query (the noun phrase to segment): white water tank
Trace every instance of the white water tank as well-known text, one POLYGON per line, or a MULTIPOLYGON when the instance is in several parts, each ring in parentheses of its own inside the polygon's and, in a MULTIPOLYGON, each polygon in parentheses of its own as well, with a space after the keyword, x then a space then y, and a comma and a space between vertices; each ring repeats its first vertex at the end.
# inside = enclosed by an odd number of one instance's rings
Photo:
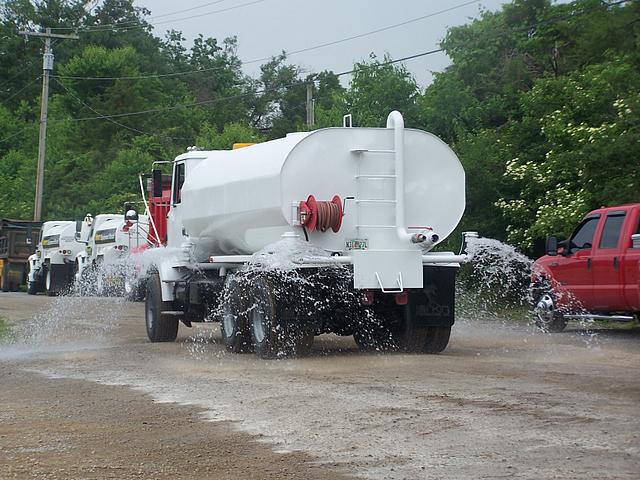
POLYGON ((410 233, 432 229, 442 241, 455 229, 461 218, 465 207, 465 180, 464 171, 455 153, 436 136, 420 130, 402 129, 398 138, 398 128, 329 128, 307 133, 293 133, 284 138, 230 151, 192 151, 177 157, 176 162, 186 162, 186 175, 181 194, 181 203, 172 207, 170 220, 179 222, 195 246, 196 260, 203 261, 212 255, 250 254, 278 240, 285 231, 296 231, 304 238, 302 228, 297 225, 296 206, 311 195, 320 200, 330 200, 337 194, 345 204, 342 226, 336 234, 332 230, 308 232, 310 241, 320 248, 334 252, 344 252, 353 240, 363 240, 369 250, 417 250, 422 247, 400 239, 396 232, 396 220, 401 217, 396 208, 399 201, 404 218, 402 227, 410 233), (398 169, 397 154, 402 151, 403 181, 396 185, 398 169), (397 199, 398 186, 401 194, 397 199))

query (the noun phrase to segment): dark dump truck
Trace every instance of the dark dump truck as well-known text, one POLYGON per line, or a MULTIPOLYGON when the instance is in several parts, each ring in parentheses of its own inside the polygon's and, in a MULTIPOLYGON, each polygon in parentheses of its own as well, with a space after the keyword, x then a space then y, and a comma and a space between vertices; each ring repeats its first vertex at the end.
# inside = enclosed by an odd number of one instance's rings
POLYGON ((35 253, 42 223, 38 221, 15 220, 2 218, 0 221, 0 289, 4 292, 17 291, 20 285, 26 284, 28 269, 28 257, 35 253))

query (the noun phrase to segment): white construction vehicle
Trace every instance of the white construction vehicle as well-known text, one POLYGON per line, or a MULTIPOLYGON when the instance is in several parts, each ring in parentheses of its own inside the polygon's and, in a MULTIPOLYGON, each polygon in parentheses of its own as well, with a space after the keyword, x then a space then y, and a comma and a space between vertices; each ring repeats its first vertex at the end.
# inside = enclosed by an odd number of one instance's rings
POLYGON ((147 231, 148 219, 145 215, 138 216, 133 211, 134 216, 127 218, 121 214, 101 214, 96 216, 88 235, 85 249, 76 256, 75 262, 76 266, 75 275, 76 284, 79 288, 80 293, 86 294, 109 295, 123 295, 125 280, 130 266, 127 261, 129 254, 139 246, 147 244, 147 231))
MULTIPOLYGON (((453 151, 433 134, 405 128, 400 112, 390 113, 386 128, 332 128, 288 135, 284 138, 227 151, 200 151, 193 147, 173 160, 171 205, 167 219, 167 248, 151 265, 147 286, 145 316, 147 335, 152 342, 173 341, 177 336, 179 320, 189 327, 195 321, 220 320, 223 341, 231 352, 254 351, 263 358, 309 353, 315 335, 329 332, 353 336, 361 349, 398 349, 411 352, 439 353, 446 348, 454 318, 454 282, 459 263, 469 260, 466 254, 430 251, 454 231, 465 209, 465 172, 453 151)), ((160 185, 160 170, 153 174, 160 185)))
POLYGON ((35 254, 29 257, 28 294, 35 294, 42 291, 51 296, 68 292, 74 280, 74 261, 77 254, 84 250, 84 244, 81 240, 87 236, 91 223, 91 218, 89 214, 83 222, 65 221, 51 221, 43 223, 41 238, 35 254), (81 236, 75 237, 76 223, 80 224, 81 236))

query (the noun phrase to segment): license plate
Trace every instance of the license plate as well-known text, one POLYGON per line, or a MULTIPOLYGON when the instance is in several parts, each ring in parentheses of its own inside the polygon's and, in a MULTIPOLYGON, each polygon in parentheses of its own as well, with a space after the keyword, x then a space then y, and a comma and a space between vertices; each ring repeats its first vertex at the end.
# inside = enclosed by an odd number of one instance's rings
POLYGON ((366 250, 368 247, 368 240, 366 239, 348 239, 350 240, 346 240, 346 249, 349 250, 366 250))

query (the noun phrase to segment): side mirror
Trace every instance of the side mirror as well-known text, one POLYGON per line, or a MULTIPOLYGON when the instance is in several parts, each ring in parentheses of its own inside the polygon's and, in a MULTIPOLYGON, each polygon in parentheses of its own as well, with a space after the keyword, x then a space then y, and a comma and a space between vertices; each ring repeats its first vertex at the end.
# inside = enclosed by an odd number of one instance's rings
POLYGON ((558 247, 558 242, 557 237, 553 236, 549 236, 551 237, 547 237, 546 242, 545 248, 546 250, 546 254, 550 256, 555 256, 557 255, 558 247))
POLYGON ((76 239, 79 239, 80 233, 82 229, 82 220, 77 220, 76 222, 75 229, 76 235, 75 233, 76 239))
POLYGON ((128 209, 125 215, 125 220, 132 222, 137 221, 139 217, 137 211, 133 209, 128 209))
POLYGON ((81 232, 77 231, 75 233, 75 237, 74 237, 76 241, 80 241, 81 239, 81 232))
POLYGON ((163 192, 162 183, 162 171, 159 169, 153 169, 152 173, 153 191, 153 197, 157 198, 162 197, 162 190, 163 192))

